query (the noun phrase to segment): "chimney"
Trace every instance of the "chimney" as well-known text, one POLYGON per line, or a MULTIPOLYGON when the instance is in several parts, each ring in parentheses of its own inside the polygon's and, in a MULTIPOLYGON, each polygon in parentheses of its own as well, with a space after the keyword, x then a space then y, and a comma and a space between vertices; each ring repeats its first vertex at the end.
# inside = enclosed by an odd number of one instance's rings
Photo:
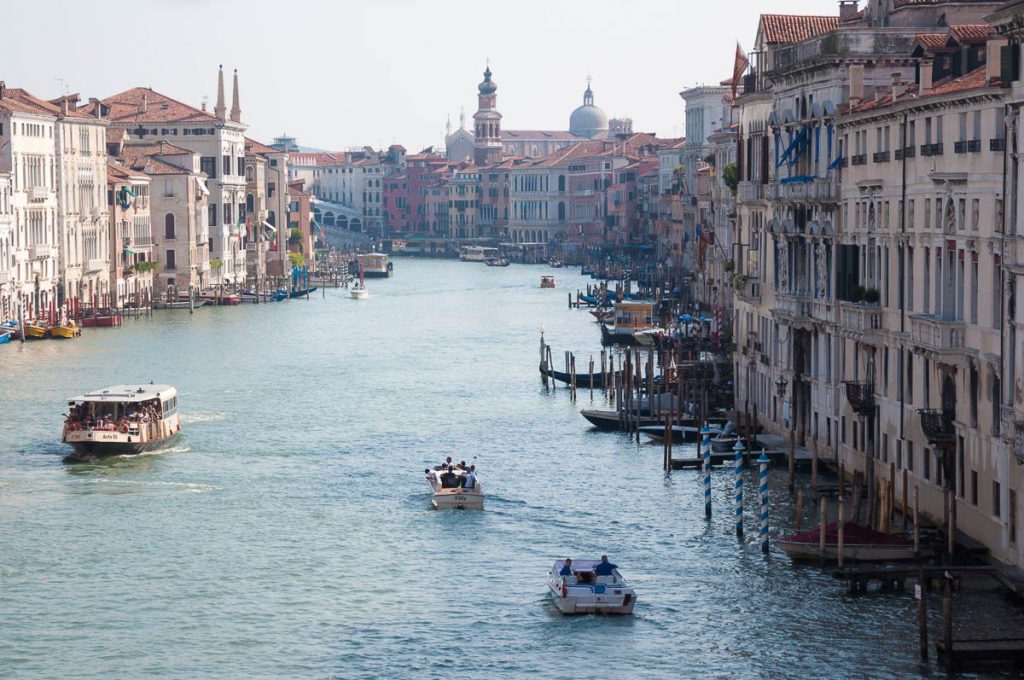
POLYGON ((902 94, 903 90, 901 83, 901 73, 897 72, 893 72, 891 75, 892 79, 892 102, 894 105, 902 94))
POLYGON ((147 95, 143 92, 140 110, 141 113, 147 113, 148 109, 147 95))
POLYGON ((932 91, 933 75, 933 61, 930 59, 921 59, 919 66, 919 96, 929 95, 932 91))
POLYGON ((840 12, 839 17, 840 23, 851 19, 857 12, 858 3, 857 0, 840 0, 839 5, 840 12))
POLYGON ((864 64, 852 64, 849 68, 849 98, 851 106, 859 104, 864 98, 864 64))
POLYGON ((94 106, 95 116, 96 118, 101 119, 103 118, 103 105, 98 99, 94 97, 89 97, 89 103, 94 106))
MULTIPOLYGON (((991 85, 993 81, 1001 77, 1001 49, 1007 45, 1007 40, 1004 38, 996 38, 987 40, 986 47, 986 85, 991 85)), ((1012 49, 1019 49, 1019 46, 1015 45, 1012 49)))
POLYGON ((5 93, 6 87, 5 81, 1 80, 0 81, 0 99, 3 99, 5 93))
POLYGON ((223 70, 221 64, 218 76, 218 91, 217 102, 215 106, 215 115, 218 120, 226 120, 226 110, 224 89, 223 70))
POLYGON ((233 85, 233 100, 230 117, 233 122, 241 122, 240 117, 240 112, 239 82, 238 78, 237 69, 234 70, 233 85))
POLYGON ((62 114, 66 117, 69 113, 69 97, 65 95, 60 98, 60 106, 62 114))

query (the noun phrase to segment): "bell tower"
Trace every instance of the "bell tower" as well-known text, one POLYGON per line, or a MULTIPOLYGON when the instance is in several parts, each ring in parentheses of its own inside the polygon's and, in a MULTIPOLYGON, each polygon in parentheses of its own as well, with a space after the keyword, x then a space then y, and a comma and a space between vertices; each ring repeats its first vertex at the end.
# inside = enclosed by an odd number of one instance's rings
POLYGON ((484 80, 478 85, 478 111, 473 115, 474 125, 474 161, 476 165, 480 166, 501 161, 502 147, 500 136, 500 127, 501 115, 496 108, 496 95, 497 85, 492 79, 492 73, 488 64, 484 74, 484 80))

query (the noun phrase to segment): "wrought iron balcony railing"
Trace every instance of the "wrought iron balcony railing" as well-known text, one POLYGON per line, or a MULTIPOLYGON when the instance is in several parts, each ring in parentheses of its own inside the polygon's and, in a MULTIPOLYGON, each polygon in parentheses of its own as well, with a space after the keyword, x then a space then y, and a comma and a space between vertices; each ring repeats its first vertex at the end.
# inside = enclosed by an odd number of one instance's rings
POLYGON ((951 444, 955 438, 955 431, 953 423, 953 414, 947 411, 938 409, 920 409, 918 412, 920 416, 922 430, 929 442, 935 445, 951 444))
POLYGON ((864 416, 870 415, 874 410, 875 403, 874 394, 874 384, 870 382, 845 381, 847 399, 851 406, 857 414, 864 416))

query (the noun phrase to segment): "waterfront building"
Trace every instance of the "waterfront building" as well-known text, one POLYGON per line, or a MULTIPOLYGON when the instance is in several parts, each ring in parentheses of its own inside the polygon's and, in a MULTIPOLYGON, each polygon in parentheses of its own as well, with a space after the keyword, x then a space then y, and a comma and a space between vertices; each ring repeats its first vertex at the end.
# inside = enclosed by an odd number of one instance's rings
MULTIPOLYGON (((388 177, 404 168, 406 151, 401 145, 392 145, 385 154, 368 147, 350 150, 343 153, 319 155, 312 185, 315 194, 322 203, 321 207, 325 215, 329 212, 334 216, 336 224, 342 228, 364 233, 373 237, 381 237, 384 232, 383 185, 388 177)), ((325 221, 326 227, 332 225, 325 221)))
POLYGON ((288 215, 288 222, 289 234, 294 234, 293 230, 298 230, 299 239, 289 236, 289 250, 302 254, 307 267, 311 269, 315 268, 317 263, 316 250, 316 240, 323 237, 323 228, 313 217, 313 205, 316 200, 312 193, 304 190, 304 182, 300 180, 288 184, 288 194, 290 201, 288 215))
POLYGON ((443 185, 451 172, 449 164, 445 157, 428 154, 407 155, 404 169, 388 176, 384 183, 382 202, 382 211, 385 217, 388 236, 401 238, 414 234, 438 234, 436 225, 426 210, 426 199, 429 188, 443 185))
POLYGON ((477 226, 480 201, 478 194, 480 187, 481 170, 472 165, 456 169, 448 182, 449 230, 451 237, 458 239, 475 239, 479 237, 477 226))
POLYGON ((1003 289, 1002 182, 1004 104, 1005 90, 999 86, 999 46, 978 23, 996 7, 990 2, 872 3, 859 12, 855 3, 842 2, 839 17, 762 16, 753 53, 754 72, 744 77, 738 101, 738 191, 734 286, 737 406, 744 411, 757 406, 762 426, 781 435, 792 431, 796 442, 867 476, 870 501, 875 501, 875 479, 892 465, 921 487, 922 511, 941 519, 944 488, 955 490, 958 525, 1003 560, 1021 562, 1014 531, 1019 473, 1007 460, 1000 393, 1017 401, 1003 386, 1002 320, 1012 306, 1003 289), (934 64, 942 61, 941 79, 934 79, 934 64))
POLYGON ((241 118, 238 74, 234 75, 233 97, 230 112, 226 104, 223 73, 221 68, 218 73, 218 95, 213 114, 190 106, 148 88, 137 87, 101 100, 108 109, 110 125, 125 129, 133 141, 150 142, 160 140, 195 153, 201 158, 198 170, 207 176, 210 194, 208 207, 209 243, 209 258, 218 264, 212 282, 230 285, 243 285, 246 277, 244 212, 246 189, 244 170, 245 145, 244 132, 246 127, 241 118))
POLYGON ((123 145, 121 163, 129 169, 143 172, 151 178, 150 189, 154 258, 159 264, 154 273, 154 294, 157 299, 173 301, 192 292, 197 293, 224 279, 220 276, 214 277, 213 271, 224 266, 223 261, 211 262, 209 242, 210 191, 207 185, 208 178, 202 170, 202 158, 198 153, 161 141, 150 142, 133 141, 123 145))
POLYGON ((11 316, 32 319, 44 317, 59 303, 59 242, 57 224, 56 148, 55 143, 57 116, 49 109, 36 104, 37 98, 27 99, 22 90, 8 89, 0 82, 0 172, 10 173, 11 182, 10 213, 14 217, 10 243, 13 261, 9 271, 10 280, 9 289, 16 302, 11 316))
POLYGON ((245 138, 245 170, 246 192, 244 213, 247 262, 247 272, 250 277, 281 276, 290 270, 286 249, 276 247, 280 239, 290 236, 277 233, 285 221, 282 217, 290 213, 289 181, 287 176, 289 164, 289 152, 279 148, 265 145, 255 140, 245 138))
POLYGON ((13 228, 13 208, 11 174, 3 171, 0 175, 0 322, 16 320, 17 299, 16 286, 13 271, 13 246, 12 242, 13 228))
MULTIPOLYGON (((111 307, 118 309, 129 307, 139 308, 149 306, 153 299, 153 279, 154 257, 150 197, 150 177, 143 172, 131 169, 114 159, 108 159, 106 177, 108 210, 110 215, 110 274, 112 298, 111 307)), ((113 128, 110 132, 126 136, 123 130, 113 128)), ((108 149, 111 143, 108 134, 108 149)))

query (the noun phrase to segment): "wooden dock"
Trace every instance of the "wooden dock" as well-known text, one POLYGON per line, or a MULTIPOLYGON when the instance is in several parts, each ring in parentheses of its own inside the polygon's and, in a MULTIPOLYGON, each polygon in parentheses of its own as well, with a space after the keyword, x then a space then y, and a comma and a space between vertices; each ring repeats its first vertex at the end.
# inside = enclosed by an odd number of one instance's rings
POLYGON ((936 643, 936 651, 940 659, 949 669, 961 669, 967 666, 975 667, 993 664, 1004 664, 1011 663, 1017 665, 1024 664, 1024 639, 1016 638, 1005 638, 1001 639, 957 639, 952 641, 948 649, 945 642, 941 640, 936 643))
MULTIPOLYGON (((701 468, 704 460, 700 457, 688 457, 686 458, 672 458, 672 469, 680 469, 701 468)), ((734 451, 724 452, 713 452, 711 456, 712 466, 731 465, 735 462, 735 455, 734 451)), ((765 449, 764 452, 773 465, 786 463, 788 458, 788 450, 782 449, 765 449)), ((811 464, 811 454, 805 449, 797 449, 795 453, 795 460, 797 468, 809 468, 811 464)), ((761 448, 749 452, 750 466, 756 466, 756 460, 761 454, 761 448)), ((696 452, 696 445, 690 443, 691 448, 696 452)))

